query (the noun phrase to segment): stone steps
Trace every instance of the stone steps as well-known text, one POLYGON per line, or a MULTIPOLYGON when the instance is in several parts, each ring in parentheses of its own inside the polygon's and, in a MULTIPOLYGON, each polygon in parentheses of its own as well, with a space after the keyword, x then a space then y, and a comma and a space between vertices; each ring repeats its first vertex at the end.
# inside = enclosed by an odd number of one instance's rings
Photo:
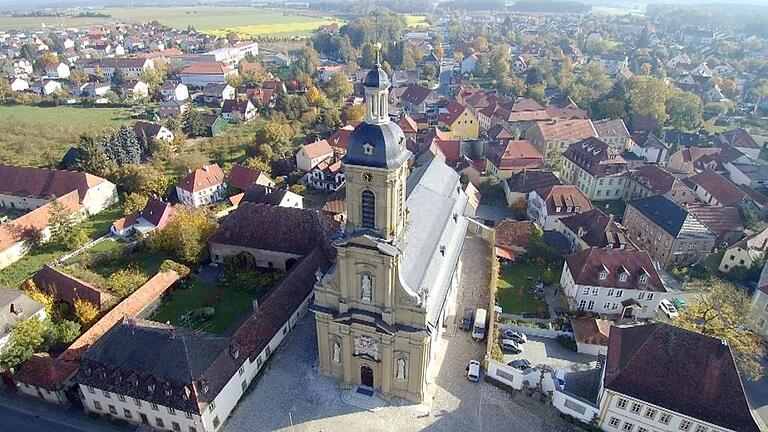
POLYGON ((342 390, 341 400, 348 404, 368 411, 375 412, 385 407, 387 404, 374 393, 373 396, 367 396, 357 392, 357 387, 349 390, 342 390))

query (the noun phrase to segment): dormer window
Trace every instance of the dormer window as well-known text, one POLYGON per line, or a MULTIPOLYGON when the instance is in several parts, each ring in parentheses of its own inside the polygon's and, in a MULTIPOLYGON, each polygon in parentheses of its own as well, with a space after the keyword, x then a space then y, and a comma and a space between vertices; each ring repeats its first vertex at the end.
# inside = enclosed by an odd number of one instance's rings
POLYGON ((365 155, 369 155, 369 156, 373 154, 373 149, 374 147, 369 143, 365 143, 362 147, 365 155))
POLYGON ((560 206, 556 207, 555 211, 557 212, 555 213, 560 213, 562 209, 562 207, 558 207, 560 206))
POLYGON ((639 279, 639 283, 643 284, 646 283, 648 278, 647 275, 641 275, 639 279))
POLYGON ((619 275, 619 279, 621 282, 625 282, 626 281, 628 276, 627 275, 626 273, 623 273, 619 275))
POLYGON ((607 272, 603 271, 602 270, 599 274, 599 279, 602 280, 606 280, 607 278, 607 272))

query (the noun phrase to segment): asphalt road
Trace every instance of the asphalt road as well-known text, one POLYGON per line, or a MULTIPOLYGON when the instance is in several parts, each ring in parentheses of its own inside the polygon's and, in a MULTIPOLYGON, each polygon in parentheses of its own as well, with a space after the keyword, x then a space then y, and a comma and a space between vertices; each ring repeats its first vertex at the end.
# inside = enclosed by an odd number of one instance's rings
POLYGON ((30 432, 83 432, 88 430, 70 424, 62 423, 52 419, 29 414, 14 408, 0 405, 0 432, 15 432, 19 431, 30 432))

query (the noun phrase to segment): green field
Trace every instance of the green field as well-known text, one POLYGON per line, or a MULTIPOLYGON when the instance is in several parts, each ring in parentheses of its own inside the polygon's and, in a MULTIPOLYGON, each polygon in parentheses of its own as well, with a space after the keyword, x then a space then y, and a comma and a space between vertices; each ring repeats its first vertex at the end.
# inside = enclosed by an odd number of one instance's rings
POLYGON ((126 109, 101 108, 57 107, 44 108, 18 105, 0 105, 0 163, 31 166, 43 166, 59 160, 70 147, 76 145, 78 137, 82 132, 93 132, 98 134, 130 120, 126 109))
POLYGON ((504 313, 513 314, 535 313, 545 311, 547 307, 546 303, 532 296, 529 291, 542 276, 544 273, 545 267, 531 263, 513 263, 509 267, 503 268, 498 283, 498 290, 497 297, 499 306, 501 306, 504 313))
POLYGON ((272 36, 306 36, 322 25, 342 21, 327 18, 299 15, 297 11, 284 12, 250 7, 224 7, 202 6, 198 7, 156 7, 134 8, 107 8, 92 11, 110 15, 112 19, 88 17, 84 18, 70 17, 20 17, 0 16, 0 30, 20 29, 18 30, 39 29, 43 23, 47 26, 86 26, 105 23, 103 21, 142 22, 156 20, 163 24, 180 29, 185 29, 189 26, 195 27, 198 31, 209 32, 215 34, 225 34, 229 31, 234 31, 244 37, 267 35, 272 36))

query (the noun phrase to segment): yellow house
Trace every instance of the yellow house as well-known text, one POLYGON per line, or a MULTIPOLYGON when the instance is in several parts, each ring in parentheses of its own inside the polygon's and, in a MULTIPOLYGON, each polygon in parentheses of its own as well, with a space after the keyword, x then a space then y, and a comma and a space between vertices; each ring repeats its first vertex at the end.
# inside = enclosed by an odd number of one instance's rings
POLYGON ((463 140, 477 140, 479 133, 479 125, 477 117, 472 111, 467 109, 462 105, 453 101, 448 101, 440 110, 438 117, 438 126, 452 130, 455 138, 459 138, 463 140))
POLYGON ((726 249, 718 269, 722 272, 727 273, 736 267, 744 267, 748 269, 763 259, 768 251, 768 228, 750 237, 743 239, 726 249))

